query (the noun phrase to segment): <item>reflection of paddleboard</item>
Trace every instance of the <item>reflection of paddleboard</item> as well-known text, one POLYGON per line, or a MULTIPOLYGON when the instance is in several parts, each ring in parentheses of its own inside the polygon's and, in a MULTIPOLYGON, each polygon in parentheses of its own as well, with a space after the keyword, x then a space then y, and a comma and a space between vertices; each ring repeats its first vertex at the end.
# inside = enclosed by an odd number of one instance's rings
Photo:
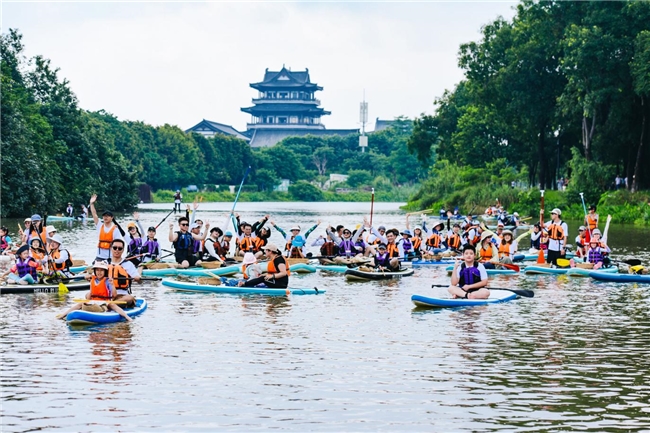
POLYGON ((393 272, 383 271, 364 271, 356 269, 348 269, 345 273, 346 278, 350 280, 381 280, 413 275, 415 269, 411 268, 406 269, 401 269, 398 271, 393 272))
POLYGON ((482 305, 505 302, 518 298, 516 294, 508 291, 495 289, 490 289, 490 297, 487 299, 463 299, 441 298, 429 297, 418 295, 412 295, 411 300, 417 307, 422 307, 445 308, 482 305))
POLYGON ((202 285, 195 283, 185 282, 168 279, 163 279, 162 285, 180 291, 188 291, 210 293, 248 294, 275 295, 286 295, 288 290, 290 294, 296 295, 317 294, 322 294, 326 291, 315 288, 277 288, 255 287, 236 287, 221 285, 202 285))
MULTIPOLYGON (((80 310, 70 312, 66 317, 66 320, 69 325, 89 325, 111 323, 125 321, 125 319, 117 313, 111 310, 108 310, 104 312, 92 312, 80 310)), ((146 310, 147 306, 146 300, 137 298, 135 307, 131 309, 124 309, 128 316, 131 317, 137 316, 146 310)), ((90 303, 105 303, 101 301, 98 302, 88 301, 90 303)))

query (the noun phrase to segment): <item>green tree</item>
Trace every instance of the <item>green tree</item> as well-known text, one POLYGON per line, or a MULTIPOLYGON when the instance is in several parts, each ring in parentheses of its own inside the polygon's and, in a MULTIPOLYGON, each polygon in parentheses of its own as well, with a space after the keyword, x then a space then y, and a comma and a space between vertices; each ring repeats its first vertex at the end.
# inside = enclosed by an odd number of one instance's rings
POLYGON ((309 183, 303 180, 301 180, 294 183, 289 186, 289 192, 293 199, 301 201, 321 201, 323 198, 323 193, 320 189, 309 183))

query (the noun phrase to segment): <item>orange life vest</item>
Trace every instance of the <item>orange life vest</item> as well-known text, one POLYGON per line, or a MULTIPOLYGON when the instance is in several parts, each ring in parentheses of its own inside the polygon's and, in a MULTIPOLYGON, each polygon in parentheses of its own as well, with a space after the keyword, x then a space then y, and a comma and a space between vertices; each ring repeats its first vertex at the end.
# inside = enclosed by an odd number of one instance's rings
POLYGON ((246 237, 242 238, 239 244, 240 251, 250 252, 257 253, 263 245, 263 241, 259 238, 255 238, 251 237, 246 237))
MULTIPOLYGON (((270 260, 268 264, 267 271, 268 274, 274 274, 279 272, 279 270, 275 267, 275 263, 274 260, 270 260)), ((287 276, 291 275, 290 271, 290 267, 286 259, 282 256, 281 256, 285 263, 287 276)))
POLYGON ((461 238, 459 234, 454 234, 450 235, 447 241, 449 249, 450 248, 455 249, 459 249, 461 245, 461 238))
POLYGON ((411 239, 413 247, 414 250, 417 251, 420 249, 422 243, 422 239, 416 236, 413 236, 411 239))
POLYGON ((108 300, 112 299, 112 294, 108 287, 107 283, 107 279, 108 278, 104 277, 98 280, 97 277, 93 277, 90 282, 91 289, 90 290, 90 300, 108 300))
POLYGON ((441 239, 440 240, 440 236, 438 233, 434 233, 426 240, 426 245, 433 248, 439 248, 441 239))
POLYGON ((388 257, 390 258, 399 257, 399 251, 397 245, 393 243, 389 243, 387 246, 388 257))
POLYGON ((30 248, 30 255, 34 260, 38 262, 37 271, 42 271, 43 269, 42 265, 42 261, 44 257, 45 256, 43 252, 37 251, 32 248, 30 248))
POLYGON ((111 264, 109 267, 109 271, 108 276, 113 280, 113 284, 117 290, 129 290, 131 285, 130 281, 131 278, 127 271, 120 265, 111 264))
POLYGON ((564 238, 564 233, 562 227, 561 228, 562 221, 559 222, 561 223, 557 224, 552 223, 549 228, 548 230, 549 234, 549 239, 558 240, 563 240, 564 238))
POLYGON ((109 249, 113 240, 113 232, 117 227, 114 223, 107 233, 105 230, 105 226, 103 223, 100 230, 99 237, 98 248, 103 249, 109 249))
POLYGON ((50 252, 51 264, 52 269, 56 271, 61 271, 66 269, 72 266, 72 259, 68 250, 68 259, 61 263, 57 263, 54 261, 60 258, 60 250, 57 249, 50 252))
POLYGON ((502 241, 499 246, 498 250, 499 254, 499 258, 508 257, 510 256, 510 246, 513 245, 509 243, 507 244, 502 241))
POLYGON ((320 249, 321 255, 326 256, 332 256, 336 255, 336 253, 337 247, 335 243, 330 241, 327 241, 322 245, 320 249))
POLYGON ((491 244, 487 250, 481 247, 479 252, 481 261, 488 261, 492 259, 493 257, 493 249, 491 244))
POLYGON ((595 216, 594 214, 593 218, 589 213, 586 218, 587 220, 588 227, 590 231, 596 229, 598 226, 598 222, 596 217, 595 216))

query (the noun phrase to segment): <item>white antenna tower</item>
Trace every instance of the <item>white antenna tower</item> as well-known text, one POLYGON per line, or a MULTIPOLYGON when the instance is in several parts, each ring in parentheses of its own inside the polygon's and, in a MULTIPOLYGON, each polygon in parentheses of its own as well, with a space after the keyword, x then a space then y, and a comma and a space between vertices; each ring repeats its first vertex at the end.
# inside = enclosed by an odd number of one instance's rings
POLYGON ((360 103, 360 121, 362 125, 361 134, 359 138, 359 145, 361 148, 363 153, 368 145, 368 138, 365 134, 365 126, 368 120, 368 104, 365 100, 365 89, 363 95, 363 102, 360 103))

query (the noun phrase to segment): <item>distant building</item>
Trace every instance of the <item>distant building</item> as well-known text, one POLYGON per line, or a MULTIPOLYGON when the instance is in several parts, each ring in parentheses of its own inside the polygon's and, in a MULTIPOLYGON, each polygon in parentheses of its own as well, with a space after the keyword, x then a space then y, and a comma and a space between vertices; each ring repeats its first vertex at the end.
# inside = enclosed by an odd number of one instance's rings
POLYGON ((250 138, 244 135, 231 126, 203 119, 203 120, 196 125, 190 128, 185 131, 186 133, 195 132, 203 135, 207 137, 211 137, 217 134, 222 134, 235 137, 244 140, 248 142, 250 138))
POLYGON ((288 179, 281 179, 281 180, 280 184, 274 187, 274 191, 284 192, 288 192, 288 189, 291 183, 292 182, 288 179))
POLYGON ((397 122, 394 120, 381 120, 378 118, 376 118, 374 130, 374 132, 378 132, 382 130, 386 129, 394 125, 397 122))
POLYGON ((242 111, 251 114, 251 123, 248 122, 246 135, 250 136, 250 147, 265 147, 272 146, 287 137, 313 135, 317 136, 346 135, 359 133, 358 129, 327 130, 321 122, 321 116, 332 114, 320 107, 320 100, 315 98, 315 92, 323 90, 321 86, 311 82, 308 69, 294 72, 284 67, 279 71, 270 71, 266 69, 263 81, 256 83, 251 83, 249 86, 259 91, 257 97, 252 100, 254 106, 241 108, 242 111))

